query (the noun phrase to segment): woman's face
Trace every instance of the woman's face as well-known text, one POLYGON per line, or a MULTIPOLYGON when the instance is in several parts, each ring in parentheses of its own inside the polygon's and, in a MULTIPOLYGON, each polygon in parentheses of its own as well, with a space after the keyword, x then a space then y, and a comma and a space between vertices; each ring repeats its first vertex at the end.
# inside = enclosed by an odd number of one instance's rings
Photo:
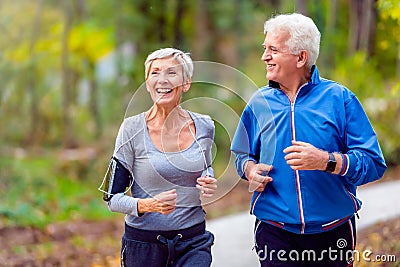
POLYGON ((171 56, 166 58, 158 59, 154 60, 151 64, 146 82, 147 89, 150 93, 152 99, 154 103, 161 106, 172 107, 179 105, 181 99, 182 93, 188 91, 190 86, 190 81, 183 82, 183 69, 179 62, 171 56))

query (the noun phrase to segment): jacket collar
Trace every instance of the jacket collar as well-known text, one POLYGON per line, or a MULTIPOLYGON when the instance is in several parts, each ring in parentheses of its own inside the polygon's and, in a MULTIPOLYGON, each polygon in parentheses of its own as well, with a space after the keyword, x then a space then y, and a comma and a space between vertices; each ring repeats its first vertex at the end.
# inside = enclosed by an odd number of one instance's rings
MULTIPOLYGON (((321 82, 321 77, 320 77, 318 69, 316 65, 313 65, 311 69, 311 79, 309 83, 307 84, 311 84, 315 85, 321 82)), ((269 80, 269 87, 273 88, 280 89, 279 83, 276 82, 272 80, 269 80)))

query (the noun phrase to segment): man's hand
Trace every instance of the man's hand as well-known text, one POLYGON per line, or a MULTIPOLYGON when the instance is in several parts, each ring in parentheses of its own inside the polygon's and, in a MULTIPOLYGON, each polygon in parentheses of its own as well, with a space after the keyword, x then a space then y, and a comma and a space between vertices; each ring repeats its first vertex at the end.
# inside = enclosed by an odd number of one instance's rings
POLYGON ((264 174, 269 172, 272 168, 272 166, 270 165, 265 164, 261 163, 257 164, 252 161, 247 161, 245 165, 244 170, 246 176, 249 181, 249 192, 253 192, 255 191, 260 192, 264 191, 266 185, 273 180, 272 178, 264 174))
POLYGON ((203 196, 204 197, 209 198, 213 196, 217 188, 217 179, 216 179, 212 177, 204 176, 197 179, 197 183, 196 188, 199 189, 203 196))
POLYGON ((329 156, 327 152, 319 149, 308 143, 304 142, 296 141, 292 141, 292 145, 283 150, 284 153, 286 153, 285 159, 288 165, 294 170, 325 170, 326 166, 329 156))
POLYGON ((138 213, 153 212, 158 212, 162 214, 168 214, 174 211, 176 207, 177 197, 176 189, 173 189, 168 191, 162 192, 154 197, 153 198, 139 199, 138 204, 138 213))

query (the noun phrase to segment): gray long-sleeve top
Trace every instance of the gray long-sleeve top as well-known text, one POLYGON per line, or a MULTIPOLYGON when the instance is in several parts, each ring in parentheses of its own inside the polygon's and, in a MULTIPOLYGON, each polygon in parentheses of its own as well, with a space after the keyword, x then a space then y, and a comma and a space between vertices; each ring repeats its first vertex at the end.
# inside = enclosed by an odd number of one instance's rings
POLYGON ((199 192, 196 187, 196 179, 205 175, 214 176, 213 170, 211 166, 212 158, 211 150, 214 136, 214 124, 209 116, 189 112, 194 122, 196 131, 195 140, 187 149, 177 152, 163 152, 156 148, 150 138, 145 119, 146 114, 142 113, 125 119, 120 128, 116 141, 114 155, 133 176, 133 183, 131 187, 131 197, 123 192, 118 193, 112 197, 108 204, 111 211, 118 212, 126 214, 125 220, 128 225, 137 228, 148 230, 175 230, 190 227, 205 220, 205 213, 201 205, 199 192), (174 212, 167 215, 154 212, 150 212, 139 215, 137 209, 137 203, 140 198, 148 198, 171 189, 177 189, 177 207, 174 212))

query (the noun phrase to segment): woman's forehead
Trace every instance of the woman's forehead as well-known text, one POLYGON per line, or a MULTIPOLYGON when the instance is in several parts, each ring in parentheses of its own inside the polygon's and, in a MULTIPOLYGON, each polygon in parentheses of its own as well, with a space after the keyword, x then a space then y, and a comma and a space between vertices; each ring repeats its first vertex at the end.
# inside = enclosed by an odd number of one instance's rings
POLYGON ((169 56, 171 57, 155 59, 152 63, 151 65, 151 69, 155 69, 155 68, 163 70, 163 69, 174 68, 182 68, 182 67, 178 60, 176 60, 173 56, 169 56))

